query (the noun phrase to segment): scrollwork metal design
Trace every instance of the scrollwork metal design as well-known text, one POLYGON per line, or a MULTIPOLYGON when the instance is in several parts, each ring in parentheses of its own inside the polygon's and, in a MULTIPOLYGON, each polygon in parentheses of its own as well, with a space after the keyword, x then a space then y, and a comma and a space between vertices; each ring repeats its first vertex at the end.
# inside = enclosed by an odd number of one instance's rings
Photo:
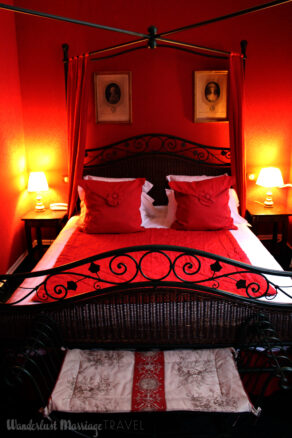
POLYGON ((85 168, 102 164, 121 159, 126 157, 135 156, 135 154, 156 153, 176 155, 183 157, 192 159, 202 163, 214 164, 218 166, 226 166, 230 165, 230 148, 205 145, 178 137, 162 134, 146 134, 129 138, 103 147, 86 150, 86 156, 84 164, 85 168))
POLYGON ((162 251, 157 250, 155 251, 148 251, 143 254, 140 259, 139 264, 139 271, 143 278, 150 281, 162 281, 168 277, 173 269, 173 267, 170 256, 169 258, 169 255, 162 251), (148 269, 149 273, 147 274, 143 268, 143 262, 145 262, 146 258, 150 256, 153 256, 154 254, 161 255, 164 260, 165 273, 161 273, 159 276, 155 276, 151 275, 151 270, 148 269), (166 261, 166 266, 165 264, 166 261))
MULTIPOLYGON (((268 300, 274 300, 279 293, 290 300, 292 305, 292 296, 288 291, 292 284, 285 286, 279 286, 274 282, 275 275, 291 277, 291 273, 258 268, 203 251, 167 245, 146 245, 142 246, 131 247, 96 255, 67 265, 41 272, 47 276, 35 286, 31 288, 22 287, 25 291, 25 297, 9 304, 18 304, 26 298, 31 296, 35 301, 46 302, 55 302, 74 297, 83 297, 89 294, 103 294, 109 291, 129 290, 135 287, 143 288, 160 285, 192 291, 207 291, 217 295, 236 296, 251 301, 262 299, 268 300), (270 278, 269 274, 273 276, 273 282, 270 278)), ((9 275, 0 276, 0 281, 6 281, 9 285, 9 275)), ((28 275, 38 277, 39 273, 35 272, 28 275)))
MULTIPOLYGON (((186 276, 193 276, 197 274, 200 270, 201 266, 201 262, 199 258, 195 255, 187 256, 192 258, 191 259, 184 263, 181 270, 185 275, 186 276), (198 268, 194 268, 194 260, 196 263, 198 268)), ((183 257, 185 257, 185 254, 179 254, 175 259, 173 265, 173 271, 177 279, 181 281, 186 281, 186 278, 184 278, 178 274, 177 269, 177 265, 179 260, 183 257)))
MULTIPOLYGON (((137 262, 134 257, 129 254, 124 254, 122 255, 118 255, 111 258, 109 264, 109 269, 112 274, 118 276, 125 276, 129 271, 131 266, 127 266, 126 262, 124 261, 127 259, 132 262, 133 262, 133 267, 137 269, 136 270, 134 269, 133 275, 130 276, 130 278, 125 277, 123 281, 123 283, 128 283, 134 281, 134 280, 138 274, 139 271, 137 262), (126 258, 123 262, 122 258, 126 258)), ((116 282, 112 282, 112 284, 119 284, 116 282)))

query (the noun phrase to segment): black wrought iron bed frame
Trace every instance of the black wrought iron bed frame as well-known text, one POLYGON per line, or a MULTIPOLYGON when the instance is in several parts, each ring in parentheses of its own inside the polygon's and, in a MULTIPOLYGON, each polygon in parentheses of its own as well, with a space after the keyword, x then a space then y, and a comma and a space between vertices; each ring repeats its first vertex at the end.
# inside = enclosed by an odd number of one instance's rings
MULTIPOLYGON (((233 269, 236 265, 243 274, 253 272, 262 278, 265 273, 286 276, 292 273, 264 270, 195 249, 166 245, 146 245, 136 247, 122 248, 41 272, 0 277, 6 289, 11 288, 15 279, 38 275, 48 275, 42 284, 46 292, 55 302, 46 304, 22 305, 4 304, 0 306, 0 323, 1 343, 10 348, 14 343, 18 352, 5 371, 5 387, 9 394, 12 406, 25 404, 29 412, 35 412, 46 405, 59 373, 64 354, 60 346, 71 348, 139 349, 208 348, 231 346, 237 350, 237 367, 246 390, 255 407, 261 406, 269 391, 275 384, 278 392, 290 388, 291 363, 284 347, 292 343, 292 306, 276 305, 265 303, 251 297, 259 285, 237 280, 233 269), (153 278, 143 271, 143 259, 154 252, 165 258, 169 264, 168 274, 159 279, 153 278), (246 291, 246 297, 241 297, 220 289, 220 271, 223 264, 231 266, 228 276, 234 280, 238 288, 246 291), (97 287, 85 294, 66 299, 67 292, 76 288, 76 282, 84 277, 95 278, 97 287), (52 288, 49 283, 55 276, 85 264, 88 266, 88 275, 78 274, 75 281, 71 278, 52 288), (200 270, 202 257, 209 260, 212 288, 193 278, 200 270), (98 265, 108 259, 109 270, 116 278, 102 289, 98 287, 103 281, 98 265), (137 267, 130 280, 122 282, 118 278, 127 268, 126 259, 137 267), (177 262, 186 255, 194 261, 184 263, 179 274, 176 268, 177 262), (176 281, 168 281, 166 276, 171 273, 175 275, 176 281), (31 401, 27 400, 23 387, 30 393, 31 401), (139 283, 133 282, 138 274, 143 278, 139 283), (170 255, 173 251, 176 255, 173 259, 170 255)), ((145 177, 154 184, 152 195, 158 204, 166 203, 165 192, 167 174, 220 174, 230 171, 230 148, 209 147, 173 136, 161 134, 147 134, 129 138, 101 148, 87 150, 83 175, 96 175, 112 177, 145 177)), ((215 420, 220 430, 234 433, 248 423, 252 425, 255 417, 249 413, 232 414, 220 413, 179 412, 181 421, 197 421, 201 422, 215 420)), ((104 414, 81 414, 62 412, 51 412, 48 423, 60 428, 60 421, 83 422, 89 424, 103 421, 104 414)), ((151 424, 158 425, 168 413, 163 412, 154 417, 143 413, 129 413, 131 419, 140 418, 146 426, 145 436, 152 436, 151 424)), ((258 291, 258 298, 265 296, 270 285, 280 290, 277 285, 266 280, 266 288, 258 291)), ((106 418, 115 421, 115 414, 106 414, 106 418)), ((127 418, 127 414, 119 414, 119 420, 127 418)), ((37 293, 38 286, 26 294, 37 293)), ((175 418, 176 411, 170 415, 175 418)))
MULTIPOLYGON (((42 390, 49 383, 54 384, 62 357, 60 345, 68 347, 145 348, 198 348, 232 346, 240 350, 239 367, 245 374, 268 372, 268 377, 261 391, 262 396, 271 378, 278 375, 282 387, 287 386, 286 372, 291 371, 291 363, 282 355, 278 358, 274 353, 274 348, 292 344, 292 295, 273 282, 267 279, 266 275, 290 277, 291 273, 254 267, 195 249, 168 245, 147 245, 136 247, 122 248, 74 262, 67 265, 38 272, 0 275, 0 294, 9 295, 24 278, 46 276, 37 286, 25 292, 26 297, 37 293, 40 285, 44 287, 45 293, 55 301, 47 304, 22 305, 21 301, 0 304, 0 350, 25 344, 25 349, 19 356, 20 362, 13 367, 9 386, 23 383, 23 377, 29 377, 44 407, 48 395, 42 390), (84 264, 88 265, 88 274, 75 274, 78 279, 89 277, 96 279, 96 287, 87 293, 71 298, 66 298, 69 291, 76 289, 76 282, 71 278, 55 287, 50 284, 52 279, 84 264), (152 253, 158 253, 169 262, 168 273, 162 279, 152 278, 143 271, 142 260, 152 253), (119 279, 121 273, 127 269, 125 258, 133 263, 136 269, 130 280, 107 282, 105 289, 98 288, 103 281, 99 272, 99 262, 108 260, 109 271, 119 279), (227 275, 246 296, 238 296, 220 288, 221 270, 224 263, 231 267, 227 275), (250 367, 249 354, 258 346, 263 346, 268 365, 250 367), (276 304, 268 300, 267 292, 270 286, 291 298, 291 305, 276 304), (264 287, 260 288, 260 282, 237 281, 233 269, 236 265, 242 274, 253 273, 264 281, 264 287), (200 270, 202 258, 209 259, 210 276, 201 282, 193 278, 200 270), (186 262, 183 266, 182 275, 177 272, 177 262, 186 255, 192 259, 194 263, 186 262), (34 322, 40 321, 38 334, 34 333, 34 322), (176 281, 167 281, 168 274, 174 274, 176 281), (142 282, 133 282, 138 274, 143 278, 142 282), (242 334, 248 332, 252 339, 243 339, 242 334), (212 287, 206 286, 206 281, 212 279, 212 287), (176 255, 173 262, 169 255, 173 251, 176 255), (30 336, 32 345, 27 345, 26 341, 30 336), (139 251, 139 259, 133 255, 139 251), (42 380, 36 379, 35 371, 42 380)), ((197 174, 216 175, 230 171, 230 148, 207 146, 170 135, 158 134, 143 134, 103 147, 87 150, 84 173, 113 177, 145 177, 154 184, 151 194, 157 205, 166 204, 166 174, 197 174)), ((151 49, 173 44, 177 48, 196 54, 203 52, 204 56, 225 57, 230 52, 169 40, 164 37, 173 33, 275 6, 289 0, 272 2, 159 34, 153 25, 148 30, 150 34, 142 34, 2 4, 1 9, 118 32, 126 33, 141 39, 98 50, 92 54, 100 55, 120 49, 126 49, 122 53, 138 49, 145 41, 151 49)), ((68 54, 68 44, 63 44, 65 76, 67 78, 68 54)), ((246 41, 241 41, 241 49, 244 61, 246 57, 246 41)), ((15 397, 24 394, 22 390, 15 397)))
MULTIPOLYGON (((58 267, 42 271, 0 276, 1 291, 12 293, 15 283, 28 277, 47 276, 37 287, 25 291, 24 296, 31 296, 42 285, 46 294, 55 302, 29 305, 21 305, 22 298, 14 303, 0 305, 0 330, 2 343, 21 343, 30 329, 32 321, 39 313, 49 315, 58 323, 63 337, 68 345, 129 345, 133 346, 160 345, 185 345, 208 346, 236 345, 238 329, 245 319, 258 312, 264 313, 274 326, 283 342, 288 345, 292 343, 292 290, 282 288, 265 276, 291 277, 291 272, 263 269, 192 248, 179 247, 168 245, 146 245, 135 247, 121 248, 58 267), (158 253, 168 262, 168 273, 162 278, 153 278, 143 271, 143 261, 150 253, 158 253), (96 280, 94 289, 84 294, 70 298, 66 298, 69 291, 74 291, 79 281, 86 277, 96 280), (291 298, 291 305, 273 303, 267 294, 269 286, 291 298), (233 280, 236 286, 246 296, 238 296, 220 288, 221 278, 227 276, 233 280), (196 279, 203 257, 209 260, 210 276, 201 281, 196 279), (88 275, 73 273, 77 281, 64 279, 71 269, 88 264, 88 275), (262 282, 237 280, 233 267, 240 268, 241 275, 254 273, 262 282), (111 275, 116 277, 110 282, 103 279, 99 271, 99 264, 106 261, 111 275), (134 265, 136 269, 129 280, 122 282, 119 275, 127 270, 127 263, 134 265), (177 264, 187 254, 193 262, 185 262, 179 273, 177 264), (63 281, 57 286, 52 286, 52 279, 62 273, 63 281), (220 273, 223 265, 230 266, 226 275, 220 273), (169 281, 169 274, 174 274, 175 280, 169 281), (137 282, 135 277, 139 274, 143 280, 137 282), (213 285, 207 287, 206 282, 211 280, 213 285), (173 262, 170 253, 176 253, 173 262)), ((99 148, 87 149, 84 167, 84 174, 112 177, 145 177, 153 183, 152 195, 158 204, 165 204, 166 174, 196 174, 217 175, 230 171, 230 148, 209 146, 164 134, 143 134, 99 148)))

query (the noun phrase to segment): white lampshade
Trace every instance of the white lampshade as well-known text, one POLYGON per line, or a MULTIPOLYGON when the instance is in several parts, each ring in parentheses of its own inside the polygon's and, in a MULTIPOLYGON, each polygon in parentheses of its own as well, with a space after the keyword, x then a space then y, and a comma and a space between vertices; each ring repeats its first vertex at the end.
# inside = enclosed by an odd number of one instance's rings
POLYGON ((44 210, 46 208, 45 207, 42 201, 42 196, 41 198, 40 192, 44 191, 48 191, 49 189, 46 177, 44 173, 45 172, 30 172, 29 176, 28 185, 28 189, 26 189, 30 192, 37 192, 38 194, 36 198, 36 201, 35 210, 40 211, 44 210))
POLYGON ((280 169, 275 167, 267 167, 261 169, 257 179, 256 184, 261 186, 264 187, 269 188, 269 190, 266 195, 266 198, 264 202, 265 207, 273 207, 274 203, 272 199, 272 193, 271 188, 276 187, 280 187, 284 185, 284 183, 282 175, 280 169))
POLYGON ((48 191, 49 189, 46 177, 44 172, 30 172, 29 176, 28 185, 28 190, 29 192, 33 192, 48 191))
POLYGON ((261 169, 257 179, 256 184, 267 188, 278 187, 283 186, 284 184, 282 174, 280 169, 275 167, 267 167, 261 169))

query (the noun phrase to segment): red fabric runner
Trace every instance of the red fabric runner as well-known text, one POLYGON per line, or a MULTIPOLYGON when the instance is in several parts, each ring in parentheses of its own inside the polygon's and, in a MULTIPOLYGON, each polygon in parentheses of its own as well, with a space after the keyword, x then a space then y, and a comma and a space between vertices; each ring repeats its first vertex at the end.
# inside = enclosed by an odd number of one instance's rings
MULTIPOLYGON (((87 234, 77 230, 72 235, 54 266, 62 265, 107 251, 125 247, 152 244, 168 244, 197 249, 224 256, 228 258, 250 264, 249 260, 231 233, 227 230, 213 231, 181 231, 170 229, 147 229, 143 232, 124 234, 87 234)), ((60 298, 66 289, 60 284, 69 286, 67 297, 70 297, 111 286, 110 282, 118 284, 131 280, 137 271, 135 261, 126 256, 120 256, 115 259, 111 266, 113 273, 109 267, 109 258, 96 261, 93 265, 87 264, 70 270, 70 274, 58 274, 51 278, 48 283, 49 297, 42 286, 32 300, 46 302, 55 301, 54 297, 60 298), (86 279, 83 274, 91 277, 86 279)), ((256 274, 243 274, 237 273, 240 269, 222 262, 218 263, 211 259, 200 257, 201 266, 195 257, 184 255, 177 260, 175 272, 181 279, 194 282, 203 281, 203 285, 227 291, 239 295, 246 296, 245 283, 259 283, 263 292, 266 287, 266 282, 262 277, 256 274), (236 273, 231 276, 218 279, 219 285, 213 277, 220 276, 232 272, 236 273), (238 289, 238 281, 241 281, 241 287, 238 289)), ((172 281, 177 279, 173 272, 168 273, 170 263, 165 256, 156 252, 146 256, 140 262, 144 274, 152 279, 162 279, 172 281)), ((180 252, 169 252, 168 255, 173 263, 180 252)), ((146 281, 140 272, 134 278, 133 282, 146 281)), ((134 253, 134 259, 139 261, 144 252, 134 253)))
POLYGON ((135 352, 135 360, 133 380, 132 401, 132 411, 166 411, 166 407, 164 379, 164 353, 161 351, 150 351, 148 352, 135 352))

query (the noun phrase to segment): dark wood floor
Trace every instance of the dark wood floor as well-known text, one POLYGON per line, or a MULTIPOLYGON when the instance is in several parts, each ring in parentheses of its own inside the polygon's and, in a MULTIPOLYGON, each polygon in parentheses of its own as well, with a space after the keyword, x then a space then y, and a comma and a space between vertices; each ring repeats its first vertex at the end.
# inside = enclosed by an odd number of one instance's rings
POLYGON ((273 244, 273 242, 269 240, 263 240, 262 242, 264 245, 271 253, 281 266, 284 270, 292 270, 292 251, 289 246, 284 247, 280 244, 273 244))
POLYGON ((64 423, 68 426, 78 424, 83 426, 85 436, 96 437, 94 430, 97 424, 101 426, 97 436, 103 438, 110 437, 121 438, 135 436, 139 438, 161 437, 166 438, 268 438, 291 438, 292 423, 291 414, 291 393, 284 395, 275 395, 267 400, 260 418, 245 418, 234 415, 224 417, 219 414, 202 414, 187 412, 111 414, 79 416, 72 416, 64 414, 56 416, 52 415, 52 420, 46 419, 40 414, 30 414, 24 405, 21 413, 15 409, 9 412, 1 410, 0 433, 2 437, 57 437, 75 437, 80 435, 65 430, 64 423), (31 424, 43 429, 36 433, 19 431, 8 429, 14 421, 14 426, 31 424), (51 426, 52 430, 47 431, 51 426))
MULTIPOLYGON (((27 256, 18 267, 15 271, 15 273, 23 273, 30 272, 36 265, 48 248, 48 246, 42 245, 44 246, 40 249, 41 248, 35 248, 32 256, 27 256)), ((6 292, 4 287, 2 290, 0 288, 0 303, 5 303, 7 299, 9 299, 11 292, 6 292)), ((21 283, 24 279, 20 278, 18 279, 13 280, 13 285, 11 289, 15 290, 21 283)))
POLYGON ((34 248, 33 255, 31 256, 27 256, 23 261, 18 267, 16 271, 17 272, 28 272, 32 270, 50 246, 43 245, 42 248, 37 248, 39 247, 34 248))

